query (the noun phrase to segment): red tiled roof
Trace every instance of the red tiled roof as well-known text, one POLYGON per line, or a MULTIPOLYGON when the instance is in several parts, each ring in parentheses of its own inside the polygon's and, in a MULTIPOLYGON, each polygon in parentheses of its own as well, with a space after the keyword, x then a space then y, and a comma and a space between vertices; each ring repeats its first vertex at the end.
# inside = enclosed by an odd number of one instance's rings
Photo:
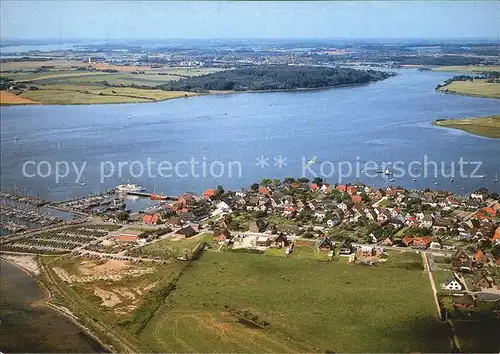
POLYGON ((493 217, 496 216, 496 212, 493 208, 487 207, 486 207, 482 209, 482 211, 488 214, 493 217))
POLYGON ((487 261, 487 257, 486 256, 482 250, 479 250, 475 253, 474 258, 479 262, 483 262, 487 261))
POLYGON ((351 195, 356 193, 357 189, 357 187, 355 186, 347 186, 346 190, 348 194, 352 194, 351 195))
POLYGON ((136 242, 138 238, 138 235, 125 235, 121 234, 117 239, 118 241, 125 242, 136 242))
POLYGON ((203 196, 206 197, 212 197, 216 194, 216 190, 214 189, 208 189, 204 191, 203 196))
POLYGON ((423 236, 425 237, 414 237, 413 240, 413 244, 428 245, 432 242, 432 237, 428 236, 423 236))
POLYGON ((346 192, 347 188, 345 185, 337 185, 336 188, 338 191, 346 192))
POLYGON ((413 237, 411 236, 404 236, 402 240, 403 244, 406 244, 404 245, 409 246, 413 241, 413 237))
POLYGON ((262 194, 270 194, 270 192, 269 188, 265 187, 259 187, 258 192, 262 194))
POLYGON ((352 202, 357 203, 357 202, 361 202, 362 200, 361 196, 355 195, 351 196, 351 198, 352 202))
POLYGON ((315 183, 312 183, 311 186, 311 190, 316 190, 320 187, 315 183))

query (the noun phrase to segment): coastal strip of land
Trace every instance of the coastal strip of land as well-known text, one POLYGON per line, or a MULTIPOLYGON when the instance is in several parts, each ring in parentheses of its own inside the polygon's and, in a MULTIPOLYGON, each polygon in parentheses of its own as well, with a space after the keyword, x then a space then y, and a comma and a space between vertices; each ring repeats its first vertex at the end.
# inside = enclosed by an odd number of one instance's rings
POLYGON ((49 64, 44 61, 10 62, 2 62, 0 69, 1 105, 26 104, 39 104, 62 105, 124 103, 152 102, 192 96, 202 94, 222 94, 246 91, 275 91, 317 89, 367 84, 387 78, 395 74, 371 70, 366 71, 347 68, 335 68, 304 66, 262 65, 246 68, 216 68, 202 67, 198 68, 138 66, 120 66, 103 63, 89 63, 85 65, 77 61, 51 60, 49 64))
POLYGON ((467 73, 482 73, 494 71, 500 71, 500 65, 480 65, 482 66, 476 65, 452 65, 450 66, 437 66, 432 68, 432 71, 444 72, 467 73))
POLYGON ((445 85, 437 88, 437 92, 470 96, 488 98, 500 98, 500 83, 494 82, 489 82, 485 79, 475 79, 472 81, 453 81, 445 85))
POLYGON ((500 115, 494 115, 496 116, 491 116, 475 118, 452 119, 448 120, 438 120, 433 122, 432 125, 443 127, 461 130, 471 134, 491 138, 500 138, 500 115))

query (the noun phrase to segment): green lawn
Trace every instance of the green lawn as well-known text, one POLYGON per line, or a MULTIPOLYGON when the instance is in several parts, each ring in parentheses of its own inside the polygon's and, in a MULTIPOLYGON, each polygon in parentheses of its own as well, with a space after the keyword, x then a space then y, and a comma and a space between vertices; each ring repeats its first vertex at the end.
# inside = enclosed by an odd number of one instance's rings
POLYGON ((192 263, 176 284, 176 289, 170 296, 166 305, 158 312, 140 336, 140 340, 156 351, 165 352, 228 352, 293 351, 324 352, 328 350, 338 352, 407 352, 413 350, 424 352, 449 351, 444 325, 438 321, 427 276, 423 271, 377 266, 350 265, 339 262, 320 262, 301 259, 226 252, 205 252, 200 260, 192 263), (240 316, 262 324, 264 328, 257 328, 237 322, 240 316))
POLYGON ((213 237, 212 234, 204 233, 189 238, 181 239, 176 240, 175 237, 168 237, 159 241, 153 243, 140 248, 145 255, 156 256, 163 256, 171 254, 182 254, 186 250, 192 251, 199 243, 211 241, 213 237))
POLYGON ((461 130, 471 134, 493 138, 500 138, 500 116, 488 116, 490 117, 472 118, 457 119, 447 120, 442 120, 433 122, 433 125, 461 130))

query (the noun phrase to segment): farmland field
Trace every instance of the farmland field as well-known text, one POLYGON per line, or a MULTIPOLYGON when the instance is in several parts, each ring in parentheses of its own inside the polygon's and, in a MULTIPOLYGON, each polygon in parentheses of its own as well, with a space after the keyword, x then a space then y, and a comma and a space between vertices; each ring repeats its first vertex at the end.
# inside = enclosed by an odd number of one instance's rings
POLYGON ((177 67, 153 68, 146 66, 120 66, 103 63, 92 63, 93 71, 76 70, 77 67, 85 67, 89 64, 76 61, 52 60, 48 61, 12 62, 5 62, 1 64, 1 74, 13 80, 13 84, 20 83, 36 87, 25 92, 14 91, 2 93, 2 104, 26 104, 30 103, 49 104, 92 104, 149 102, 174 98, 191 96, 193 93, 177 92, 169 92, 153 89, 149 89, 169 81, 216 72, 222 70, 215 68, 187 68, 177 67), (116 70, 119 72, 107 72, 99 70, 116 70), (141 88, 131 87, 133 85, 141 86, 141 88), (16 97, 12 95, 19 93, 16 97), (38 71, 43 67, 43 71, 38 71))
POLYGON ((157 352, 247 352, 264 351, 407 352, 412 350, 437 352, 449 350, 445 326, 438 321, 427 276, 423 271, 377 266, 350 265, 339 262, 321 262, 299 259, 226 252, 205 252, 201 259, 192 263, 176 283, 176 289, 140 335, 140 340, 157 352), (259 325, 250 325, 245 321, 250 321, 259 325))
POLYGON ((63 85, 54 85, 54 87, 50 86, 37 90, 24 92, 19 95, 19 97, 36 101, 45 104, 86 104, 109 103, 123 103, 146 102, 165 100, 175 98, 192 96, 194 94, 177 91, 166 92, 168 91, 116 87, 118 88, 98 87, 84 86, 82 90, 79 86, 63 85))
POLYGON ((437 91, 448 93, 460 94, 470 96, 484 97, 491 98, 500 98, 500 83, 488 83, 481 79, 476 79, 473 82, 469 81, 454 81, 447 85, 441 87, 437 91))
POLYGON ((479 73, 491 71, 500 71, 500 66, 498 65, 489 65, 481 66, 468 65, 464 66, 443 66, 435 67, 431 70, 435 71, 452 72, 475 73, 479 73))
POLYGON ((7 105, 29 104, 37 104, 37 102, 33 100, 16 95, 7 91, 0 91, 0 104, 7 105))

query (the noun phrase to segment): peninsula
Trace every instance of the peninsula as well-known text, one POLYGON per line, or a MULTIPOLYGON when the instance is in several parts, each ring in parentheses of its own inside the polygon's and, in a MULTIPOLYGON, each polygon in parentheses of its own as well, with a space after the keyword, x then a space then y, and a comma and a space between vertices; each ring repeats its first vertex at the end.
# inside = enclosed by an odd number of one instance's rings
POLYGON ((433 125, 461 130, 474 135, 482 136, 490 138, 500 138, 500 118, 499 114, 494 116, 491 116, 476 118, 450 119, 452 120, 438 120, 434 122, 433 121, 433 125))
POLYGON ((396 74, 388 72, 371 70, 359 70, 348 68, 342 68, 284 65, 260 65, 231 70, 215 72, 210 74, 187 78, 176 81, 172 81, 158 87, 164 90, 171 91, 206 92, 213 91, 261 91, 284 90, 313 89, 362 84, 383 80, 396 74))

